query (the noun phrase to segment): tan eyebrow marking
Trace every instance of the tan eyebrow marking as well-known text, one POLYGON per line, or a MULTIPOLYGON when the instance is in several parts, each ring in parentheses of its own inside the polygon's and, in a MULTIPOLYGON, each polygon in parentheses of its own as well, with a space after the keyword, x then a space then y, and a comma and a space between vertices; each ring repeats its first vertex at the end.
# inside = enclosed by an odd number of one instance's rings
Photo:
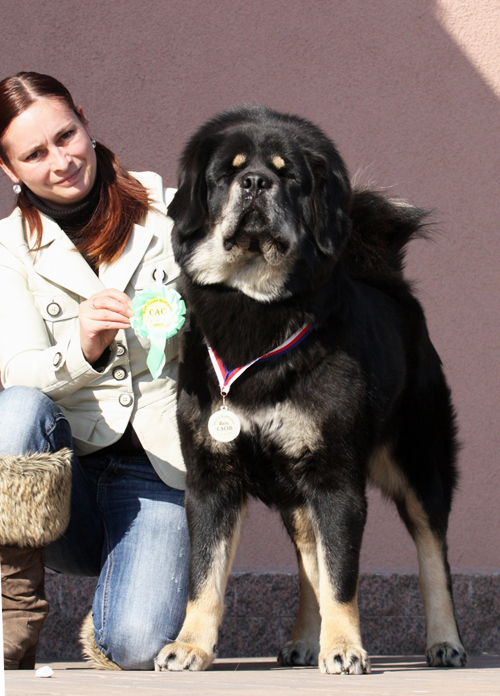
POLYGON ((272 160, 272 162, 276 169, 281 169, 285 167, 285 161, 281 156, 277 155, 275 155, 272 160))
POLYGON ((246 160, 246 155, 242 154, 237 154, 234 158, 232 163, 234 167, 238 167, 243 164, 246 160))

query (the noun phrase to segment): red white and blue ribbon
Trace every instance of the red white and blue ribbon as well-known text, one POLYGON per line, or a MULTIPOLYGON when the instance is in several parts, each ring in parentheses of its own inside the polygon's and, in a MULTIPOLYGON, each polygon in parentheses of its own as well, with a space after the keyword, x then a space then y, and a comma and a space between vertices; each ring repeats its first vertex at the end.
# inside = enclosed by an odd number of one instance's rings
POLYGON ((297 331, 287 340, 276 348, 245 365, 237 367, 232 370, 228 370, 211 346, 207 344, 208 351, 218 380, 221 393, 225 396, 228 394, 231 386, 247 369, 256 363, 265 361, 278 356, 282 355, 291 350, 304 340, 312 330, 312 326, 306 325, 297 331))

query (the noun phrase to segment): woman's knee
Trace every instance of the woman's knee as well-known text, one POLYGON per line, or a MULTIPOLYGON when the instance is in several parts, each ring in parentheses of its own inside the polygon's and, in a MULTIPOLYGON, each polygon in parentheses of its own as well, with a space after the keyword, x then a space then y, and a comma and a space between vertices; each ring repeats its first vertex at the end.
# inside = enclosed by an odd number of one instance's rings
POLYGON ((185 613, 185 601, 179 602, 177 597, 171 597, 168 603, 163 595, 156 604, 147 603, 147 607, 138 599, 121 603, 110 602, 105 620, 99 606, 94 602, 95 641, 104 655, 125 670, 154 670, 154 659, 164 645, 175 640, 181 628, 185 613))
POLYGON ((31 387, 19 386, 12 386, 0 393, 0 454, 24 454, 28 452, 47 451, 55 450, 65 446, 71 447, 71 432, 69 424, 60 410, 54 402, 40 390, 31 387))
POLYGON ((13 409, 18 412, 23 412, 29 409, 37 411, 42 408, 45 402, 53 403, 51 399, 40 390, 32 387, 22 386, 11 386, 4 390, 0 394, 0 408, 4 408, 13 409))
MULTIPOLYGON (((104 631, 102 640, 96 640, 97 645, 107 658, 111 660, 124 670, 154 670, 154 658, 165 644, 175 639, 176 634, 170 637, 167 629, 166 634, 157 630, 142 617, 135 620, 131 616, 129 620, 124 620, 119 626, 109 627, 104 631)), ((99 637, 99 631, 95 632, 99 637)))

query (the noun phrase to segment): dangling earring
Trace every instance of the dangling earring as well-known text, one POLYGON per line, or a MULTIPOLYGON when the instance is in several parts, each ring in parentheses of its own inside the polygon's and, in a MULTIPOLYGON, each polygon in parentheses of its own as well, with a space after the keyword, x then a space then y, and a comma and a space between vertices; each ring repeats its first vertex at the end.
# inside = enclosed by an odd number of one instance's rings
POLYGON ((96 144, 97 144, 95 139, 91 139, 91 144, 94 149, 96 148, 96 144))
POLYGON ((17 184, 17 183, 13 185, 13 190, 16 195, 17 195, 21 193, 21 188, 20 184, 17 184))

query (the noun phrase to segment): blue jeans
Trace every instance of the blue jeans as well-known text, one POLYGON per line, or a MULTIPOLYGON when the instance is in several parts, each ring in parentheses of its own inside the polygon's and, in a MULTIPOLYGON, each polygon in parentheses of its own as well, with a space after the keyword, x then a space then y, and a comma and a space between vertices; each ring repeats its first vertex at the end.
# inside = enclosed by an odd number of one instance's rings
MULTIPOLYGON (((165 644, 175 639, 183 621, 187 599, 189 541, 184 505, 184 492, 171 488, 161 481, 145 455, 127 456, 100 455, 96 453, 82 457, 73 456, 73 480, 70 524, 64 535, 45 549, 46 565, 59 572, 98 577, 93 606, 96 643, 105 655, 124 669, 153 669, 153 659, 165 644)), ((25 454, 29 452, 56 451, 64 447, 74 448, 69 423, 51 399, 38 390, 26 387, 11 387, 0 393, 0 454, 25 454)))

